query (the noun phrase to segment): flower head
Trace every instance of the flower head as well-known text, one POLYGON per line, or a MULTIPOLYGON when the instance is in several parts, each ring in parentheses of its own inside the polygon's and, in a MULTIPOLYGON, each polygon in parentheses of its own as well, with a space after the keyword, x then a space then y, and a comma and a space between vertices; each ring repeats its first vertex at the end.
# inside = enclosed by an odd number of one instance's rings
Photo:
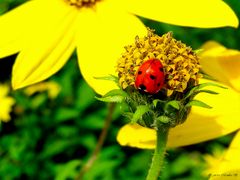
POLYGON ((179 25, 203 27, 238 26, 238 19, 232 10, 221 0, 203 1, 195 1, 187 0, 181 1, 137 0, 35 0, 29 1, 0 17, 0 58, 19 52, 12 71, 12 84, 14 89, 22 88, 28 85, 42 81, 54 74, 65 64, 75 49, 77 49, 79 64, 82 73, 84 77, 91 86, 97 85, 98 88, 93 88, 100 94, 106 93, 113 84, 109 82, 103 82, 93 78, 105 75, 101 70, 104 68, 111 69, 111 74, 114 74, 114 64, 120 53, 123 46, 130 43, 135 34, 145 35, 146 29, 136 15, 155 20, 179 25), (170 8, 161 8, 163 7, 172 7, 170 8), (204 13, 201 12, 204 8, 204 13))
POLYGON ((0 85, 0 121, 2 121, 6 122, 10 120, 10 113, 12 109, 12 107, 15 103, 15 100, 11 97, 8 96, 9 90, 9 86, 1 84, 0 85))
POLYGON ((167 91, 167 95, 170 96, 174 91, 179 92, 183 92, 187 87, 190 82, 197 86, 199 77, 200 79, 199 71, 200 67, 198 58, 191 48, 186 46, 185 44, 177 40, 172 37, 172 33, 168 33, 160 37, 160 36, 154 34, 152 30, 148 30, 148 35, 142 38, 136 37, 134 44, 129 45, 125 47, 125 51, 122 56, 117 63, 117 70, 119 78, 119 82, 120 86, 124 89, 130 86, 134 85, 137 71, 142 64, 146 61, 150 59, 158 59, 163 65, 165 83, 164 87, 167 91))
POLYGON ((65 0, 69 5, 78 7, 79 8, 86 7, 90 7, 94 6, 97 2, 97 1, 101 1, 99 0, 65 0))

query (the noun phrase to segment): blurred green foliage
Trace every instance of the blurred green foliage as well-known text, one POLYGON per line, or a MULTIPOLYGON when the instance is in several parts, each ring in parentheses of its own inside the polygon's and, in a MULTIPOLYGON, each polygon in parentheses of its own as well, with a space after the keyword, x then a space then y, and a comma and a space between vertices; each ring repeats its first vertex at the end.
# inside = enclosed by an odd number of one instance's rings
MULTIPOLYGON (((36 93, 31 96, 26 95, 22 90, 14 91, 11 95, 15 98, 17 102, 12 113, 12 120, 8 123, 2 123, 0 127, 0 180, 25 179, 54 179, 59 180, 74 179, 88 159, 91 155, 95 147, 107 114, 107 105, 101 102, 96 101, 94 97, 96 95, 92 89, 85 83, 79 71, 75 53, 64 68, 50 79, 58 83, 62 88, 60 93, 56 99, 49 99, 47 93, 36 93)), ((99 179, 108 180, 124 179, 125 180, 144 180, 150 164, 152 151, 148 150, 142 150, 126 147, 121 147, 116 141, 116 136, 119 129, 126 122, 121 116, 121 108, 117 107, 114 112, 112 125, 103 148, 97 160, 89 171, 85 174, 84 179, 89 180, 99 179)), ((232 138, 232 134, 219 139, 186 147, 171 149, 168 152, 161 179, 167 180, 174 179, 182 179, 186 180, 199 179, 208 179, 201 174, 206 165, 203 159, 204 154, 222 150, 227 147, 232 138)), ((239 29, 228 28, 210 29, 201 29, 181 27, 158 23, 150 20, 142 19, 145 24, 150 27, 156 29, 157 33, 162 34, 172 30, 175 37, 190 45, 196 49, 200 47, 202 43, 208 40, 216 40, 231 48, 240 49, 240 45, 238 41, 240 34, 239 29)), ((11 56, 0 61, 1 81, 10 82, 11 67, 16 56, 11 56)), ((1 0, 0 5, 0 12, 1 14, 24 2, 26 0, 1 0)), ((240 2, 227 0, 226 2, 231 5, 240 18, 240 2)))

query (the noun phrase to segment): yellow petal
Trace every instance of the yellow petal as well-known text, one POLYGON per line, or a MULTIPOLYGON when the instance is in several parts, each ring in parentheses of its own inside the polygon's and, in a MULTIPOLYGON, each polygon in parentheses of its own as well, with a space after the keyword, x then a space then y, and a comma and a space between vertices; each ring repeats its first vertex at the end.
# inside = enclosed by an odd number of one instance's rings
POLYGON ((140 16, 170 24, 177 25, 195 27, 209 28, 227 26, 238 27, 238 18, 230 7, 225 3, 221 0, 188 0, 168 0, 170 1, 162 0, 129 0, 127 3, 129 11, 136 14, 140 16))
POLYGON ((238 132, 231 143, 230 147, 228 149, 221 160, 220 163, 216 164, 215 163, 215 168, 212 169, 211 176, 210 180, 220 180, 225 178, 226 179, 234 180, 239 178, 240 174, 240 167, 239 163, 240 155, 240 131, 238 131, 238 132), (227 179, 226 176, 226 175, 228 175, 227 179))
POLYGON ((146 149, 153 149, 155 148, 156 134, 154 130, 147 128, 141 126, 136 124, 132 125, 131 124, 127 124, 120 129, 117 136, 117 141, 118 141, 120 145, 146 149))
POLYGON ((203 47, 204 51, 201 55, 200 61, 202 68, 205 72, 213 77, 219 81, 226 84, 231 87, 240 92, 240 72, 239 74, 240 68, 240 51, 235 50, 231 49, 227 49, 221 45, 215 42, 210 41, 206 43, 203 47))
POLYGON ((125 12, 121 11, 121 4, 117 8, 118 2, 116 1, 106 0, 98 4, 95 11, 91 11, 86 9, 82 11, 80 18, 79 27, 77 51, 78 55, 79 63, 82 75, 88 83, 96 92, 100 94, 104 94, 110 90, 117 87, 114 83, 109 81, 99 80, 94 79, 94 77, 100 77, 107 76, 110 74, 116 74, 115 70, 116 62, 121 56, 121 54, 124 50, 124 46, 133 43, 136 35, 140 35, 141 36, 146 34, 146 29, 138 18, 125 12))
POLYGON ((17 58, 13 68, 12 81, 13 88, 16 89, 24 87, 31 84, 39 82, 47 78, 59 70, 66 62, 72 53, 75 47, 75 43, 74 39, 76 28, 77 11, 71 10, 66 16, 58 25, 52 25, 52 20, 45 19, 45 26, 42 28, 35 31, 38 31, 28 37, 28 41, 26 45, 17 58))
POLYGON ((48 25, 43 23, 47 22, 52 21, 52 25, 59 22, 66 14, 70 9, 66 4, 61 1, 55 0, 48 1, 46 0, 36 0, 32 1, 29 1, 18 7, 1 16, 0 17, 0 58, 16 53, 22 50, 24 45, 27 44, 29 39, 36 37, 42 34, 41 30, 47 27, 48 25), (34 37, 30 37, 33 33, 34 37))
POLYGON ((39 1, 29 1, 7 13, 1 16, 0 17, 0 40, 1 38, 0 45, 0 57, 8 56, 17 52, 20 51, 21 47, 18 41, 16 40, 21 36, 25 29, 28 29, 31 25, 31 18, 27 17, 29 16, 33 18, 35 17, 33 17, 35 13, 31 13, 38 9, 39 1), (30 12, 31 16, 28 14, 30 12))
MULTIPOLYGON (((186 122, 170 130, 167 147, 175 147, 189 145, 213 139, 223 135, 225 135, 236 130, 240 128, 239 114, 240 112, 240 95, 234 91, 230 89, 224 89, 213 87, 206 87, 208 89, 221 93, 217 95, 213 95, 202 93, 197 95, 196 99, 201 100, 214 108, 210 109, 206 109, 198 107, 193 107, 191 112, 186 122)), ((125 125, 119 132, 117 139, 121 145, 126 145, 141 148, 155 148, 155 134, 154 130, 149 129, 138 126, 125 125)))

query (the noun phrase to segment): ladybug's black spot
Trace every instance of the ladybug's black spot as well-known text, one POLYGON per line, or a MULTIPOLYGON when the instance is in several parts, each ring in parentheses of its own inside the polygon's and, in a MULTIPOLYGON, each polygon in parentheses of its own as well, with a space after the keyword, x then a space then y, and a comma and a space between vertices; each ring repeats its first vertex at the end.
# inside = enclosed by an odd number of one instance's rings
POLYGON ((157 78, 153 75, 150 75, 150 77, 153 81, 154 80, 157 78))
POLYGON ((141 90, 146 90, 146 86, 142 84, 139 86, 140 91, 141 90))
POLYGON ((142 71, 138 71, 138 75, 141 75, 142 73, 142 71))
POLYGON ((160 83, 158 83, 157 85, 159 88, 160 84, 160 83))
POLYGON ((163 72, 163 68, 162 67, 158 69, 161 70, 159 71, 163 72))

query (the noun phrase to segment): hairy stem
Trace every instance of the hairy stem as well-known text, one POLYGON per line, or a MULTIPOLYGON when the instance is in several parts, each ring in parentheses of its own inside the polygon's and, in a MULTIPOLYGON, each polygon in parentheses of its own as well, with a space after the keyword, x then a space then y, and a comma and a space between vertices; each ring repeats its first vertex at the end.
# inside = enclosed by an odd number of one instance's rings
POLYGON ((157 134, 157 138, 155 151, 153 156, 151 165, 149 170, 148 173, 146 180, 157 180, 160 174, 164 160, 165 153, 167 140, 168 134, 168 129, 163 129, 165 130, 159 129, 156 134, 157 134))

